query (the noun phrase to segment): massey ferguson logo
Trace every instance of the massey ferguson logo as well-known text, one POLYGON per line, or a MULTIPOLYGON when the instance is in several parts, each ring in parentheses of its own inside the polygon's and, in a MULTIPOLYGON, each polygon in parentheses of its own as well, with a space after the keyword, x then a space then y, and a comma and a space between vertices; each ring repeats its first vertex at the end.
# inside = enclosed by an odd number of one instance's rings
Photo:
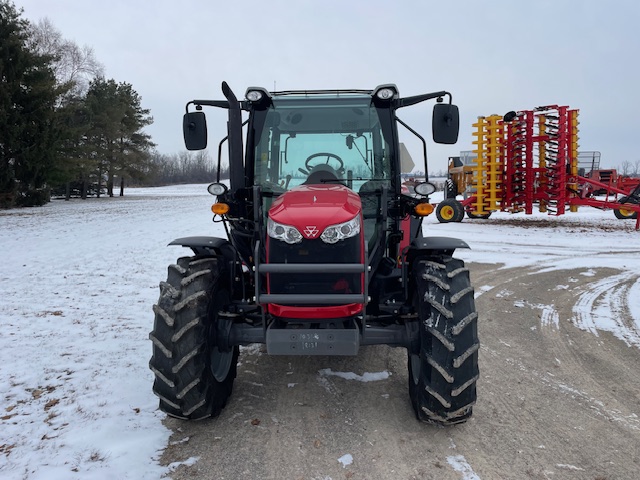
POLYGON ((305 236, 312 238, 316 237, 319 232, 319 231, 316 226, 306 226, 304 230, 305 236))

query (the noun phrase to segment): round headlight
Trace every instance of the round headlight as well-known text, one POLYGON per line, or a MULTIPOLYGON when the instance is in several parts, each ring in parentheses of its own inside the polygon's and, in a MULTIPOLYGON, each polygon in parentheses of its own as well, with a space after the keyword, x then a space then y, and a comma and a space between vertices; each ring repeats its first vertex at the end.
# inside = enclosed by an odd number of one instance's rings
POLYGON ((207 187, 207 191, 212 195, 218 196, 219 195, 223 195, 227 190, 227 189, 226 185, 219 183, 212 183, 207 187))
POLYGON ((285 241, 290 244, 299 242, 302 240, 302 236, 297 229, 293 228, 288 228, 285 235, 285 241))
POLYGON ((260 91, 256 90, 252 90, 247 93, 246 97, 248 101, 255 102, 260 101, 263 97, 263 93, 260 91))
POLYGON ((392 98, 394 94, 393 90, 388 88, 384 88, 379 90, 376 94, 377 97, 382 100, 388 100, 392 98))
POLYGON ((435 192, 437 190, 436 189, 435 185, 429 182, 418 183, 414 188, 416 193, 422 196, 427 196, 435 192))

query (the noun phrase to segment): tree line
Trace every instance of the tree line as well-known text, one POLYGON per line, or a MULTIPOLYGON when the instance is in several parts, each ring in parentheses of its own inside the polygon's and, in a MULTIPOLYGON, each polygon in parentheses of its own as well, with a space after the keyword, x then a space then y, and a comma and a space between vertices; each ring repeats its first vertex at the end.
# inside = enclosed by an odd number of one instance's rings
MULTIPOLYGON (((212 182, 217 179, 218 171, 217 161, 215 162, 206 151, 184 151, 180 153, 169 155, 155 152, 151 155, 149 167, 147 175, 139 181, 137 180, 132 181, 130 185, 143 186, 155 186, 175 184, 196 183, 203 183, 212 182)), ((225 180, 229 178, 228 165, 222 164, 220 170, 220 178, 225 180)))
POLYGON ((64 39, 47 19, 34 24, 26 20, 12 2, 0 0, 0 207, 41 205, 48 202, 53 192, 62 190, 67 198, 75 191, 84 198, 93 193, 113 195, 114 180, 128 178, 140 181, 151 173, 154 164, 152 156, 154 144, 143 129, 154 121, 148 109, 142 107, 141 98, 131 84, 104 78, 102 65, 95 59, 92 49, 64 39))

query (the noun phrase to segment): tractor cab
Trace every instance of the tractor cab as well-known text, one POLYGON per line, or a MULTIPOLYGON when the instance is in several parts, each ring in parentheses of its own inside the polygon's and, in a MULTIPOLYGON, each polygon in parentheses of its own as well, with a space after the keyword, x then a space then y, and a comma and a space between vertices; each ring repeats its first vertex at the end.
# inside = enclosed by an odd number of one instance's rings
MULTIPOLYGON (((189 103, 200 109, 205 105, 229 108, 228 138, 230 162, 230 191, 218 199, 229 203, 231 216, 254 219, 253 207, 259 202, 262 221, 266 223, 271 206, 279 196, 298 187, 312 185, 345 187, 360 196, 362 216, 362 229, 369 257, 368 263, 373 270, 383 257, 398 258, 401 242, 405 247, 411 238, 420 235, 419 224, 423 214, 415 214, 415 207, 421 203, 419 211, 428 212, 428 196, 435 188, 426 182, 415 191, 423 195, 408 196, 401 183, 401 162, 407 151, 398 141, 398 124, 415 135, 425 144, 425 140, 396 116, 397 109, 435 98, 439 101, 433 108, 432 131, 434 140, 439 143, 456 143, 459 121, 457 106, 443 102, 444 97, 452 98, 448 92, 439 92, 400 99, 396 85, 383 85, 371 90, 324 90, 271 92, 259 87, 248 87, 244 101, 238 101, 227 85, 223 83, 223 91, 228 98, 227 102, 198 100, 189 103), (413 229, 403 233, 402 220, 413 216, 413 229), (247 120, 242 123, 240 111, 247 112, 247 120)), ((184 121, 185 142, 188 149, 200 149, 206 147, 206 125, 203 112, 187 112, 184 121)), ((237 234, 237 243, 249 256, 259 238, 256 229, 253 243, 248 241, 246 225, 237 225, 230 231, 237 234)), ((427 171, 425 146, 423 150, 424 171, 427 171)), ((319 188, 323 192, 333 192, 341 189, 319 188)), ((297 225, 297 229, 302 231, 308 225, 297 225)))
MULTIPOLYGON (((395 156, 393 124, 388 117, 388 108, 380 111, 372 100, 370 92, 351 91, 340 93, 321 92, 302 95, 295 92, 287 92, 267 97, 269 101, 259 102, 254 105, 249 127, 254 135, 246 148, 251 149, 246 159, 253 164, 253 183, 262 187, 266 212, 273 197, 301 186, 317 185, 334 188, 318 188, 326 202, 331 196, 331 192, 340 192, 340 186, 359 194, 364 211, 363 232, 367 246, 374 236, 377 212, 381 211, 380 204, 383 189, 390 193, 395 188, 399 180, 399 172, 392 160, 395 156)), ((260 91, 250 89, 247 94, 254 95, 260 91)))

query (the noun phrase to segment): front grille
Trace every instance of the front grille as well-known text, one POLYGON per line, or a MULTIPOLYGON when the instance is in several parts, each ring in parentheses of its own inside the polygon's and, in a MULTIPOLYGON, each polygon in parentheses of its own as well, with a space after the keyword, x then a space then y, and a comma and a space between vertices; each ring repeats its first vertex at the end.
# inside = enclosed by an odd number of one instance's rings
MULTIPOLYGON (((327 244, 320 239, 310 240, 304 239, 299 243, 291 245, 279 240, 269 239, 267 263, 272 264, 336 264, 343 263, 354 264, 361 263, 361 236, 356 236, 338 242, 334 244, 327 244)), ((353 294, 362 293, 362 273, 269 273, 268 278, 269 293, 274 294, 339 294, 349 293, 353 294)))

